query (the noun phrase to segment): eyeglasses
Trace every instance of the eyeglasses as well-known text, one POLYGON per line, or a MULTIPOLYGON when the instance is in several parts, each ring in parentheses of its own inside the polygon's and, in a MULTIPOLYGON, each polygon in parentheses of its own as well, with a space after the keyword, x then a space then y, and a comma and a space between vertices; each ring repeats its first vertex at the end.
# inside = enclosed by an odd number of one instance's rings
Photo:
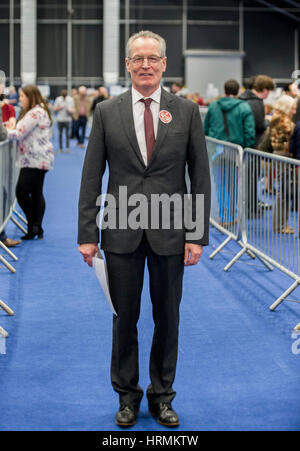
POLYGON ((145 57, 138 56, 131 58, 129 58, 135 66, 139 66, 143 64, 145 60, 147 60, 147 64, 150 65, 154 65, 158 64, 161 59, 163 59, 163 57, 152 55, 153 56, 145 57))

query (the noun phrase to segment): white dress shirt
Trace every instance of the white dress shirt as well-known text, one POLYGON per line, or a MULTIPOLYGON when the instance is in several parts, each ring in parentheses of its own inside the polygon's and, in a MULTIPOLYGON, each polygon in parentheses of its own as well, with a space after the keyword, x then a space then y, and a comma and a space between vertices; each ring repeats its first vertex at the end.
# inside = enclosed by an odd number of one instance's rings
POLYGON ((161 90, 160 86, 150 97, 145 97, 140 93, 132 87, 132 98, 133 116, 136 135, 139 146, 145 164, 147 167, 147 151, 145 135, 144 120, 144 115, 145 107, 144 103, 140 102, 140 98, 141 99, 151 98, 153 100, 150 105, 151 112, 152 112, 154 128, 155 137, 156 139, 158 126, 160 106, 161 90))

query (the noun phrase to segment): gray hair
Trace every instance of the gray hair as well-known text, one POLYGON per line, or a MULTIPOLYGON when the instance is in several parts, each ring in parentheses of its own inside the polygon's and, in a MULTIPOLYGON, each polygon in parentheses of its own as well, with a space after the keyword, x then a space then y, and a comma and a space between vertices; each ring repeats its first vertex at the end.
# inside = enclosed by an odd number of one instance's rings
POLYGON ((150 31, 141 31, 129 37, 126 47, 126 57, 129 58, 131 54, 131 48, 132 44, 136 39, 141 38, 149 38, 154 39, 159 42, 160 48, 160 56, 164 58, 166 55, 166 44, 165 39, 161 37, 161 36, 150 31))
POLYGON ((293 98, 288 95, 284 94, 282 96, 277 99, 273 106, 274 108, 275 109, 287 115, 289 115, 293 107, 296 103, 296 99, 293 98))

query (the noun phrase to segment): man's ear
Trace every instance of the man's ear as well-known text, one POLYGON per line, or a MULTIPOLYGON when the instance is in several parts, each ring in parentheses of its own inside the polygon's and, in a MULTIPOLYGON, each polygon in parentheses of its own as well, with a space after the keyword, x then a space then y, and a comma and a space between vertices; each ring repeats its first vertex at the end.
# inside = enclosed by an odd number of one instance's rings
POLYGON ((163 70, 161 71, 165 72, 166 71, 167 61, 167 57, 165 57, 163 61, 163 70))
POLYGON ((127 71, 130 73, 130 61, 127 57, 125 60, 125 62, 127 71))

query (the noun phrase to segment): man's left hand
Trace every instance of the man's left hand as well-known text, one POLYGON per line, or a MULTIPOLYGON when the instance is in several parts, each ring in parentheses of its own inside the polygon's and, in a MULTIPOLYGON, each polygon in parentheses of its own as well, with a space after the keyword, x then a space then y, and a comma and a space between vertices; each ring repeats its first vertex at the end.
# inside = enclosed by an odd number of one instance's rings
POLYGON ((203 247, 200 245, 189 243, 185 243, 185 247, 184 264, 185 266, 189 266, 197 264, 199 261, 203 251, 203 247))

